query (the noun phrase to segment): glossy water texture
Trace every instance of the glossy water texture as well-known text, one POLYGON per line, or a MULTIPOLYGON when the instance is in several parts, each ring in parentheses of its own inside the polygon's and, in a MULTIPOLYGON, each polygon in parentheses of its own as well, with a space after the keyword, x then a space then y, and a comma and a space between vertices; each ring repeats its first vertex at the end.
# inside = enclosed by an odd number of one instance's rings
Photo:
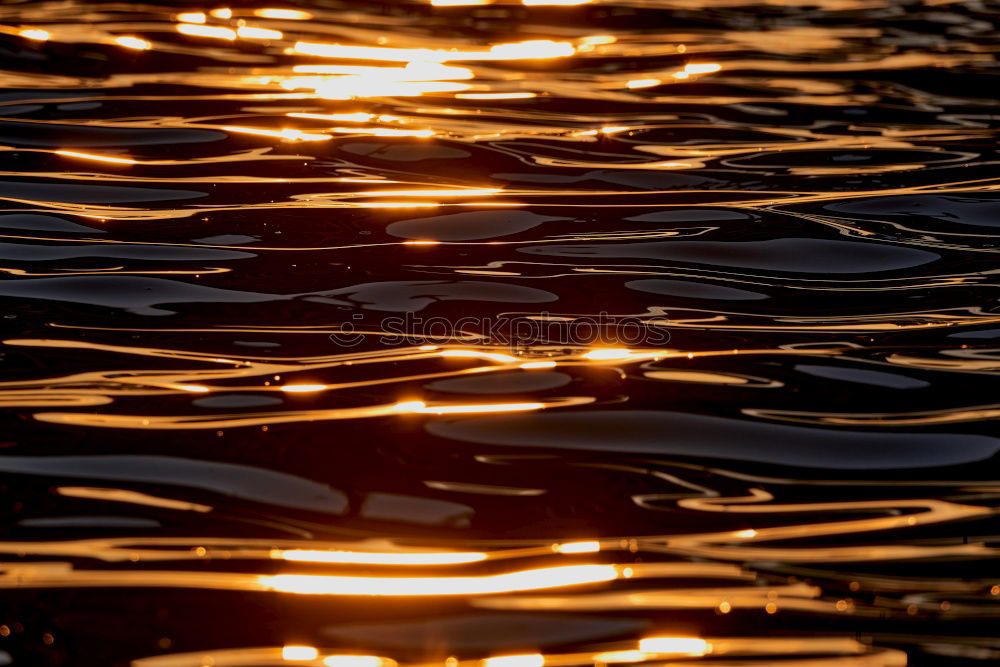
POLYGON ((0 321, 2 332, 0 402, 0 664, 97 666, 564 667, 583 665, 850 667, 987 664, 1000 660, 997 437, 1000 312, 998 308, 998 5, 987 2, 868 0, 486 0, 404 4, 330 0, 306 5, 175 5, 25 1, 0 5, 0 321))

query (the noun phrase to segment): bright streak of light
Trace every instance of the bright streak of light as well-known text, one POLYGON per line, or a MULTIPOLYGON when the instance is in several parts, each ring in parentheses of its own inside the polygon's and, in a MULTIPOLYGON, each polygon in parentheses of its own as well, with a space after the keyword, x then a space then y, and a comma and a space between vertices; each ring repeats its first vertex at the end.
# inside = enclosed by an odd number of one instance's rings
POLYGON ((406 208, 434 208, 440 205, 436 202, 368 202, 357 204, 357 206, 367 208, 399 209, 406 208))
MULTIPOLYGON (((443 189, 437 190, 399 190, 371 191, 363 194, 367 196, 395 196, 418 197, 447 197, 488 196, 502 192, 502 188, 482 188, 478 189, 468 188, 460 188, 448 190, 443 189)), ((481 353, 477 351, 469 351, 470 353, 481 354, 493 354, 491 353, 481 353)))
POLYGON ((139 163, 131 159, 85 153, 73 151, 62 150, 58 150, 53 152, 61 156, 92 160, 103 162, 134 165, 139 163))
POLYGON ((226 20, 232 18, 233 14, 231 9, 227 8, 218 8, 210 11, 209 14, 213 17, 226 20))
POLYGON ((721 65, 716 63, 705 63, 701 64, 689 64, 685 65, 684 71, 689 74, 697 74, 712 73, 721 70, 721 65))
POLYGON ((442 595, 477 595, 546 589, 614 581, 618 576, 618 570, 612 565, 576 565, 525 570, 493 575, 470 577, 377 577, 318 575, 262 575, 258 579, 263 586, 276 591, 290 593, 328 595, 400 596, 421 595, 437 596, 442 595))
POLYGON ((703 639, 697 638, 675 637, 652 637, 640 640, 639 645, 639 651, 650 653, 661 653, 700 656, 711 652, 711 644, 703 639))
POLYGON ((237 35, 242 38, 253 39, 281 39, 283 35, 282 31, 255 27, 245 26, 241 26, 237 28, 237 35))
POLYGON ((536 93, 530 92, 509 92, 505 93, 459 93, 454 96, 458 99, 492 100, 497 99, 527 99, 537 97, 536 93))
POLYGON ((474 350, 444 350, 439 353, 440 357, 457 358, 474 358, 485 359, 505 363, 509 363, 517 361, 516 357, 500 353, 493 353, 474 350))
POLYGON ((429 406, 421 401, 407 401, 399 403, 394 406, 396 412, 403 413, 440 415, 451 414, 473 414, 528 411, 542 409, 546 404, 537 402, 527 403, 487 404, 429 406))
POLYGON ((285 385, 280 387, 280 390, 287 393, 307 393, 321 391, 327 389, 327 385, 321 384, 302 384, 298 385, 285 385))
POLYGON ((520 365, 520 368, 528 370, 554 368, 558 364, 554 361, 538 361, 534 362, 527 362, 520 365))
POLYGON ((757 531, 753 529, 746 529, 734 533, 734 536, 738 538, 749 539, 754 537, 757 535, 757 531))
POLYGON ((387 667, 397 665, 395 661, 375 656, 351 655, 332 655, 323 658, 322 663, 328 667, 387 667))
POLYGON ((595 654, 592 658, 594 662, 607 664, 612 663, 643 662, 649 655, 639 650, 622 650, 620 651, 611 651, 595 654))
POLYGON ((36 28, 27 28, 19 31, 18 35, 25 38, 38 41, 45 41, 51 38, 51 33, 45 30, 36 28))
POLYGON ((200 504, 148 495, 143 493, 122 489, 113 489, 94 487, 57 487, 56 492, 60 495, 68 497, 85 498, 113 502, 119 502, 186 511, 192 511, 204 513, 212 511, 213 507, 200 504))
POLYGON ((593 35, 584 37, 580 40, 582 44, 596 45, 609 44, 617 42, 617 38, 611 35, 593 35))
POLYGON ((462 6, 482 6, 491 4, 492 0, 430 0, 430 4, 433 6, 443 7, 462 6))
POLYGON ((203 12, 187 12, 176 15, 177 20, 187 23, 191 23, 202 24, 206 22, 207 18, 203 12))
POLYGON ((368 122, 374 118, 373 114, 361 112, 338 114, 323 114, 307 113, 291 112, 287 114, 290 117, 297 118, 321 120, 325 120, 337 122, 350 122, 363 123, 368 122))
POLYGON ((488 555, 482 552, 437 552, 415 553, 365 552, 309 550, 305 549, 277 550, 271 552, 272 558, 296 562, 384 565, 447 565, 471 563, 486 560, 488 555))
POLYGON ((119 45, 127 48, 139 50, 149 50, 152 46, 151 42, 140 38, 128 36, 115 37, 113 41, 119 45))
POLYGON ((270 8, 254 9, 254 15, 263 18, 293 20, 310 20, 313 16, 310 12, 288 9, 270 8))
POLYGON ((541 654, 525 654, 521 655, 498 656, 486 659, 482 661, 484 667, 543 667, 546 658, 541 654))
POLYGON ((523 42, 495 45, 488 51, 447 51, 424 49, 358 46, 305 42, 297 42, 292 49, 297 54, 336 58, 411 62, 439 62, 466 60, 508 60, 553 58, 573 55, 575 51, 573 45, 567 42, 558 42, 550 40, 531 40, 523 42))
POLYGON ((312 88, 319 97, 338 100, 367 97, 388 96, 419 96, 430 93, 446 93, 467 90, 470 84, 445 81, 406 81, 375 78, 368 76, 346 76, 322 81, 304 82, 300 80, 290 80, 281 83, 282 87, 291 90, 303 88, 312 88))
POLYGON ((662 84, 663 80, 652 78, 647 79, 643 79, 629 80, 626 84, 627 89, 638 89, 658 86, 662 84))
POLYGON ((271 130, 263 128, 253 128, 234 126, 224 126, 220 128, 226 131, 279 138, 291 141, 315 141, 332 139, 331 135, 316 133, 308 133, 297 130, 291 129, 271 130))
POLYGON ((489 51, 499 59, 504 60, 546 58, 565 57, 573 55, 575 51, 573 45, 567 42, 558 42, 550 40, 529 40, 524 42, 494 45, 489 51))
POLYGON ((522 4, 526 6, 574 6, 588 4, 595 0, 522 0, 522 4))
POLYGON ((402 244, 406 245, 421 246, 426 246, 439 245, 441 241, 433 240, 412 240, 410 241, 406 241, 402 244))
POLYGON ((318 649, 310 646, 294 645, 287 645, 282 648, 282 659, 288 661, 309 661, 317 659, 319 655, 318 649))
POLYGON ((559 553, 567 554, 595 553, 600 551, 601 546, 599 541, 594 540, 592 541, 583 541, 557 544, 553 546, 553 550, 559 553))
POLYGON ((353 134, 363 134, 371 136, 386 136, 426 138, 433 137, 436 133, 431 129, 404 129, 375 127, 357 128, 350 128, 336 127, 329 130, 333 132, 353 134))
POLYGON ((176 30, 183 34, 192 36, 214 38, 229 40, 236 40, 236 32, 228 28, 217 26, 210 26, 191 23, 182 23, 176 25, 176 30))
POLYGON ((171 388, 194 393, 206 393, 210 391, 209 388, 202 386, 198 385, 182 384, 171 385, 171 388))
POLYGON ((331 655, 323 658, 322 663, 327 667, 394 667, 398 664, 393 660, 376 656, 354 655, 331 655))
POLYGON ((630 350, 623 348, 603 348, 591 350, 583 354, 583 358, 590 360, 612 360, 627 359, 633 354, 630 350))
POLYGON ((395 404, 394 409, 398 412, 405 413, 409 412, 412 413, 416 413, 425 409, 427 405, 421 401, 405 401, 395 404))
POLYGON ((410 62, 404 67, 381 67, 366 65, 297 65, 293 67, 293 71, 303 73, 322 74, 357 75, 373 77, 382 77, 388 80, 405 81, 432 81, 445 79, 470 79, 474 77, 474 73, 468 68, 433 62, 410 62))
POLYGON ((473 405, 441 406, 429 406, 419 411, 423 413, 438 415, 452 414, 481 413, 513 412, 537 410, 545 407, 545 403, 535 402, 527 402, 525 403, 493 404, 473 405))

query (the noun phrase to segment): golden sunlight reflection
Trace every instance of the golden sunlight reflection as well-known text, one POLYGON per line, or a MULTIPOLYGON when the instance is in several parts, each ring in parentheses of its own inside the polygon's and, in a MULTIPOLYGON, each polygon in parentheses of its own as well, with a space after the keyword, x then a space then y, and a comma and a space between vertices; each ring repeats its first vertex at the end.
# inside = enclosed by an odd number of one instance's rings
POLYGON ((461 577, 393 577, 387 578, 323 575, 261 575, 258 579, 265 588, 281 592, 314 595, 407 596, 482 595, 565 587, 608 582, 619 577, 617 567, 610 565, 570 565, 517 571, 492 575, 461 577))
POLYGON ((660 79, 654 78, 646 78, 642 79, 638 79, 628 80, 626 83, 626 87, 630 89, 636 89, 654 87, 662 84, 664 82, 660 79))
POLYGON ((233 30, 225 27, 204 25, 200 23, 178 23, 175 27, 179 33, 191 36, 212 38, 230 40, 235 40, 238 34, 233 30))
POLYGON ((332 551, 309 549, 294 549, 286 550, 276 549, 271 552, 272 558, 295 562, 330 563, 377 565, 450 565, 480 562, 488 558, 488 554, 483 552, 372 552, 350 551, 332 551))
POLYGON ((222 126, 221 129, 231 132, 278 138, 288 141, 315 141, 328 140, 332 138, 330 134, 314 133, 309 133, 294 129, 285 129, 273 130, 265 128, 258 128, 234 126, 222 126))
POLYGON ((557 366, 557 362, 553 361, 537 361, 535 362, 526 362, 521 364, 520 368, 528 370, 549 369, 557 366))
POLYGON ((450 81, 433 81, 423 80, 425 76, 407 72, 401 79, 380 75, 302 76, 288 78, 280 81, 280 86, 288 90, 311 90, 315 95, 324 99, 337 100, 383 96, 414 97, 432 93, 444 93, 461 91, 470 88, 469 84, 450 81))
POLYGON ((658 359, 664 355, 666 351, 635 351, 625 348, 597 348, 587 351, 581 355, 583 359, 593 361, 633 361, 645 359, 658 359))
POLYGON ((700 656, 711 652, 711 644, 704 639, 683 637, 651 637, 640 640, 639 645, 639 650, 646 653, 663 654, 674 654, 696 656, 700 656))
POLYGON ((167 385, 173 388, 180 390, 194 393, 206 393, 211 390, 207 387, 199 385, 183 384, 176 384, 174 385, 167 385))
POLYGON ((575 49, 571 43, 549 40, 530 40, 521 42, 494 45, 487 50, 473 51, 443 50, 342 45, 299 41, 291 48, 294 53, 332 58, 390 61, 441 63, 451 61, 468 61, 545 59, 566 57, 575 54, 575 49))
POLYGON ((498 656, 485 659, 482 662, 483 667, 542 667, 545 663, 545 657, 541 654, 522 654, 516 655, 498 656))
POLYGON ((648 658, 648 654, 638 650, 621 650, 619 651, 610 651, 598 653, 593 656, 594 663, 602 664, 626 663, 641 662, 648 658))
POLYGON ((716 63, 705 63, 701 64, 686 64, 683 71, 688 74, 697 74, 712 73, 721 70, 721 65, 716 63))
POLYGON ((17 33, 22 37, 37 41, 45 41, 51 38, 51 32, 38 28, 26 28, 21 30, 17 33))
POLYGON ((339 134, 361 134, 369 136, 404 137, 409 137, 426 138, 433 137, 436 133, 431 129, 410 129, 388 128, 373 127, 357 128, 333 127, 328 130, 339 134))
MULTIPOLYGON (((435 661, 400 662, 405 667, 569 667, 591 664, 601 665, 717 655, 725 661, 706 663, 716 665, 786 664, 798 667, 905 667, 906 655, 896 649, 874 648, 852 638, 799 636, 795 637, 713 637, 706 639, 679 637, 650 638, 665 647, 676 646, 678 650, 648 651, 627 648, 627 642, 617 642, 614 649, 571 653, 537 653, 501 654, 480 659, 451 657, 435 661)), ((289 644, 282 647, 262 647, 222 649, 201 652, 170 654, 144 658, 134 661, 132 667, 205 667, 209 665, 236 667, 250 667, 282 661, 292 663, 306 663, 311 667, 395 667, 398 663, 390 658, 372 655, 328 653, 326 649, 300 644, 289 644)))
POLYGON ((371 121, 376 115, 362 112, 358 112, 335 114, 323 114, 300 112, 288 112, 287 117, 320 120, 326 120, 336 122, 346 122, 363 123, 371 121))
POLYGON ((400 413, 426 414, 435 415, 493 413, 530 411, 546 408, 546 404, 539 402, 508 403, 500 404, 437 405, 428 405, 421 401, 405 401, 395 404, 395 410, 400 413))
POLYGON ((465 197, 488 196, 501 193, 503 189, 497 188, 458 188, 454 189, 403 190, 388 190, 368 191, 360 194, 364 196, 418 197, 465 197))
POLYGON ((358 655, 329 655, 322 659, 323 665, 327 667, 395 667, 396 661, 376 656, 358 655))
POLYGON ((77 158, 117 164, 125 164, 132 165, 139 163, 133 159, 102 155, 66 150, 57 150, 52 152, 60 156, 77 158))
POLYGON ((245 25, 237 27, 236 33, 238 37, 249 39, 256 39, 273 40, 282 39, 283 33, 278 30, 255 27, 245 25))
POLYGON ((574 6, 588 4, 596 0, 521 0, 522 4, 526 6, 574 6))
POLYGON ((274 8, 263 8, 252 11, 254 15, 261 18, 291 20, 308 20, 314 16, 306 11, 290 9, 274 8))
POLYGON ((695 76, 717 72, 722 69, 722 65, 718 63, 688 63, 682 69, 670 72, 649 72, 658 76, 628 79, 611 86, 615 86, 623 84, 626 89, 641 89, 659 86, 665 84, 667 77, 683 81, 695 76))
POLYGON ((457 79, 461 80, 474 78, 473 71, 465 67, 444 64, 437 62, 409 62, 403 67, 359 65, 297 65, 293 67, 293 72, 309 74, 346 75, 360 75, 370 77, 384 77, 388 79, 403 81, 430 81, 444 79, 457 79))
POLYGON ((594 349, 583 354, 583 358, 590 360, 620 360, 627 359, 633 354, 630 350, 622 348, 608 348, 604 349, 594 349))
POLYGON ((447 349, 439 352, 438 356, 445 358, 477 358, 500 362, 501 363, 511 363, 517 361, 517 357, 510 355, 501 353, 464 349, 447 349))
POLYGON ((524 91, 522 92, 507 92, 485 93, 456 93, 455 98, 458 99, 483 100, 525 99, 537 97, 536 93, 524 91))
POLYGON ((291 384, 289 385, 284 385, 280 387, 280 391, 287 393, 309 393, 321 391, 329 388, 324 384, 291 384))
POLYGON ((598 45, 613 44, 619 39, 613 35, 589 35, 580 39, 580 43, 597 46, 598 45))
POLYGON ((282 648, 281 656, 283 660, 290 661, 309 661, 317 659, 319 655, 319 651, 315 647, 300 645, 287 645, 282 648))
MULTIPOLYGON (((140 369, 133 370, 128 377, 116 374, 113 389, 104 374, 0 383, 0 398, 26 406, 46 407, 106 404, 134 394, 160 395, 173 393, 200 394, 223 390, 228 393, 270 391, 293 395, 323 394, 323 401, 339 401, 339 392, 366 386, 401 384, 417 380, 480 373, 545 370, 561 365, 635 364, 650 360, 775 353, 764 350, 729 350, 690 352, 669 349, 587 348, 551 350, 544 359, 493 347, 418 346, 358 355, 354 353, 294 360, 235 359, 151 348, 91 345, 67 340, 6 339, 7 346, 63 347, 103 349, 114 353, 205 362, 222 367, 206 371, 180 369, 172 374, 140 369), (327 376, 356 363, 383 364, 397 369, 400 362, 416 362, 436 358, 444 362, 438 370, 414 376, 396 371, 389 376, 346 382, 327 376), (294 382, 273 383, 274 374, 301 373, 294 382), (61 392, 48 399, 36 390, 41 386, 61 392)), ((389 416, 475 414, 530 411, 584 405, 598 400, 592 396, 568 396, 543 400, 508 402, 430 402, 414 395, 392 403, 348 407, 308 404, 309 409, 281 409, 271 412, 188 415, 135 415, 86 412, 38 412, 33 416, 40 421, 110 428, 177 429, 213 429, 321 420, 363 419, 389 416)), ((691 371, 645 371, 649 378, 705 381, 702 376, 690 377, 691 371)), ((829 352, 824 347, 790 352, 821 355, 829 352)), ((401 242, 416 248, 436 241, 401 242)))
POLYGON ((185 12, 177 15, 176 17, 178 21, 189 23, 194 23, 201 24, 206 22, 207 16, 202 12, 185 12))
MULTIPOLYGON (((895 649, 873 648, 852 638, 821 637, 712 637, 709 641, 691 638, 662 638, 681 642, 702 642, 708 646, 705 653, 677 651, 653 652, 624 648, 593 652, 502 654, 477 660, 451 657, 444 660, 400 663, 406 667, 568 667, 591 664, 609 664, 677 658, 699 657, 709 653, 729 658, 723 662, 711 662, 714 665, 786 664, 798 667, 903 667, 906 663, 905 654, 895 649), (765 659, 770 657, 779 658, 777 663, 765 659)), ((169 654, 139 659, 132 663, 133 667, 205 667, 209 665, 243 667, 271 664, 276 661, 305 662, 311 667, 327 666, 344 667, 396 667, 396 660, 370 655, 327 653, 323 649, 305 645, 287 645, 283 647, 263 647, 223 649, 194 653, 169 654)))
POLYGON ((120 37, 115 37, 113 41, 117 44, 124 47, 139 50, 147 50, 152 48, 152 43, 146 40, 132 36, 118 36, 120 37))
POLYGON ((149 495, 144 493, 122 489, 62 486, 56 488, 56 492, 61 496, 134 504, 178 510, 199 512, 203 513, 212 511, 212 506, 149 495))
POLYGON ((599 541, 594 540, 592 541, 582 541, 557 544, 553 546, 553 550, 559 553, 567 554, 595 553, 600 551, 601 545, 599 541))
POLYGON ((413 208, 435 208, 440 205, 436 202, 421 202, 405 201, 399 202, 385 201, 383 202, 369 202, 358 204, 358 206, 368 208, 400 209, 413 208))

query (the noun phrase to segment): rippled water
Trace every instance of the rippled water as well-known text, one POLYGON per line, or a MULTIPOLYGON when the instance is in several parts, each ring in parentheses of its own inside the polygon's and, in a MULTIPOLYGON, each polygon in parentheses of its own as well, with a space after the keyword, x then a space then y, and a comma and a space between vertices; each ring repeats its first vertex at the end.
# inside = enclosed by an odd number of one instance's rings
POLYGON ((391 3, 325 1, 306 5, 192 6, 32 1, 0 5, 2 298, 0 664, 178 667, 265 665, 523 667, 623 664, 816 667, 983 664, 1000 659, 996 465, 1000 315, 996 300, 1000 181, 996 170, 998 5, 974 0, 653 0, 391 3))

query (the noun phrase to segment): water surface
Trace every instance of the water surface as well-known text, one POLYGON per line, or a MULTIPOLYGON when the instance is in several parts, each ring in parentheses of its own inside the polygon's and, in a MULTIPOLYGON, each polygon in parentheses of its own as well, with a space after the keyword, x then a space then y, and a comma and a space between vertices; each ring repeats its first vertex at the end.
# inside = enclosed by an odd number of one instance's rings
POLYGON ((616 664, 819 667, 988 664, 1000 658, 997 552, 998 285, 997 7, 977 0, 701 0, 329 2, 278 6, 31 2, 0 4, 0 289, 3 375, 0 381, 0 664, 99 666, 561 667, 616 664))

